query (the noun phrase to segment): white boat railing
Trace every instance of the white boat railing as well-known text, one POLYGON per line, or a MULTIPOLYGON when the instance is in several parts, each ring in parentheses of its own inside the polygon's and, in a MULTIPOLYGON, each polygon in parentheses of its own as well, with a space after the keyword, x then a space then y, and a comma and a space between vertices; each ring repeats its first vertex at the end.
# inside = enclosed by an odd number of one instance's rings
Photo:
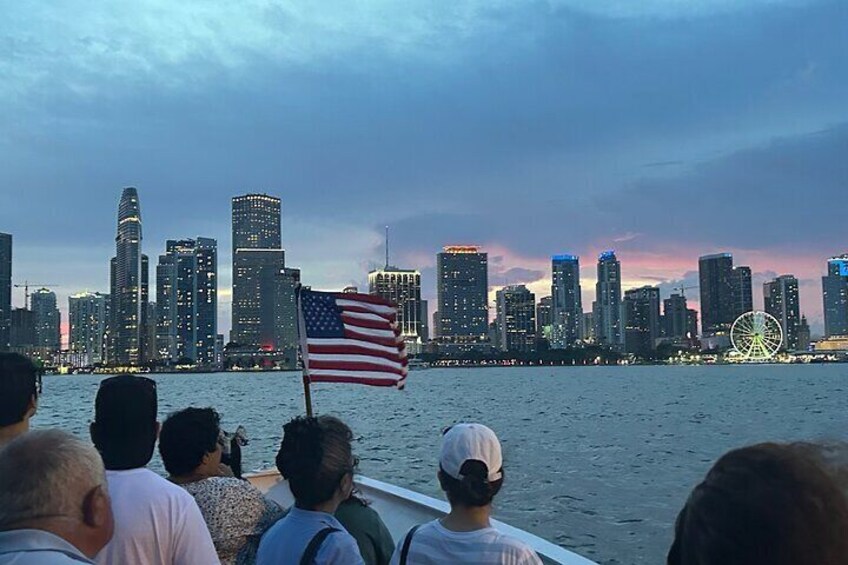
MULTIPOLYGON (((394 485, 359 475, 354 479, 358 491, 380 515, 395 540, 401 539, 414 526, 443 516, 451 509, 446 502, 394 485)), ((492 520, 492 525, 500 531, 520 540, 535 550, 545 563, 555 563, 567 565, 596 565, 594 562, 535 535, 497 520, 492 520)), ((272 470, 246 475, 247 479, 265 493, 267 497, 286 507, 292 506, 293 499, 287 484, 276 471, 272 470)))

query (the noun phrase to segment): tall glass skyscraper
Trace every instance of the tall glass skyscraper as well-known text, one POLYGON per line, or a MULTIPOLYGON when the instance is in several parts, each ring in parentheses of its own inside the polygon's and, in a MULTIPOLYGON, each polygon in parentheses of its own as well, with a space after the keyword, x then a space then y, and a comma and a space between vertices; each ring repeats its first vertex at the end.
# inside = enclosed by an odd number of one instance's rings
POLYGON ((10 345, 11 319, 12 263, 12 235, 0 232, 0 351, 4 351, 8 350, 10 345))
POLYGON ((551 321, 551 349, 562 349, 574 345, 581 336, 580 328, 583 316, 580 278, 579 257, 572 255, 553 255, 552 260, 552 277, 551 296, 552 300, 551 321))
POLYGON ((599 256, 597 267, 596 300, 594 306, 595 337, 598 343, 617 349, 623 347, 623 336, 621 320, 622 295, 621 284, 621 267, 614 251, 603 251, 599 256))
POLYGON ((105 354, 104 347, 108 322, 107 316, 108 310, 107 303, 109 299, 108 295, 97 293, 84 292, 69 296, 69 349, 72 353, 81 355, 82 365, 91 365, 101 363, 105 360, 105 354))
POLYGON ((763 284, 764 310, 776 318, 780 324, 783 332, 783 348, 790 351, 799 350, 799 329, 801 318, 800 313, 798 280, 792 275, 783 275, 763 284))
POLYGON ((274 308, 280 301, 277 295, 280 288, 279 276, 283 271, 285 265, 281 234, 281 202, 279 198, 263 194, 248 194, 232 198, 232 244, 233 276, 231 341, 247 347, 260 347, 270 350, 278 349, 275 321, 277 316, 274 308))
POLYGON ((217 331, 217 243, 215 239, 201 237, 196 239, 166 241, 166 254, 160 256, 157 268, 157 338, 159 357, 175 362, 181 359, 189 359, 202 366, 213 366, 217 359, 216 343, 217 331))
POLYGON ((139 197, 136 188, 128 187, 123 190, 119 205, 116 244, 116 254, 111 261, 110 307, 109 350, 108 360, 111 365, 132 366, 143 364, 146 360, 145 349, 147 345, 148 257, 141 252, 142 234, 142 224, 139 197))
POLYGON ((733 259, 731 253, 721 253, 699 257, 700 304, 702 332, 703 336, 711 336, 728 333, 735 318, 733 283, 733 259))
POLYGON ((484 342, 488 333, 488 255, 475 246, 447 246, 437 256, 438 335, 440 340, 447 342, 462 343, 484 342))
POLYGON ((656 341, 660 336, 660 291, 658 287, 646 286, 639 288, 627 290, 624 294, 623 307, 624 318, 623 323, 625 330, 625 352, 641 355, 647 355, 655 349, 656 341))
POLYGON ((753 310, 752 273, 750 267, 746 266, 739 266, 733 268, 731 272, 731 286, 732 316, 734 321, 739 316, 753 310))
POLYGON ((684 295, 675 293, 663 301, 663 321, 664 325, 663 332, 666 337, 673 340, 683 339, 688 337, 695 338, 695 335, 689 336, 689 329, 687 301, 684 295))
POLYGON ((408 344, 411 353, 417 353, 417 346, 421 343, 422 333, 421 275, 418 270, 402 269, 387 265, 385 268, 372 271, 368 274, 369 286, 369 293, 394 302, 398 308, 397 324, 401 331, 401 335, 408 344))
POLYGON ((41 358, 47 360, 59 352, 61 343, 60 318, 60 313, 57 306, 56 294, 48 289, 42 288, 33 292, 30 296, 31 308, 33 312, 35 331, 35 346, 41 350, 41 358))
POLYGON ((829 259, 827 265, 827 274, 822 278, 825 333, 826 337, 848 335, 848 253, 829 259))
POLYGON ((500 335, 498 341, 501 349, 505 351, 520 352, 529 352, 535 350, 536 340, 535 295, 523 285, 505 286, 496 292, 496 300, 497 328, 500 335))

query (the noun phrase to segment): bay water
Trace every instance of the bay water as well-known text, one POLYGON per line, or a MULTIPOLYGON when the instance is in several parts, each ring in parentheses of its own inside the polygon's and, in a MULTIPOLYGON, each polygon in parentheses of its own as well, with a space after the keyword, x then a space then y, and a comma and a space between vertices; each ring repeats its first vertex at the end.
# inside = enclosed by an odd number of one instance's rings
MULTIPOLYGON (((505 486, 496 500, 496 517, 605 564, 663 563, 672 538, 673 521, 692 487, 700 480, 718 456, 734 447, 767 440, 846 440, 848 430, 848 365, 744 365, 679 367, 650 366, 433 369, 411 372, 406 391, 334 384, 312 385, 315 413, 338 415, 354 429, 361 474, 441 498, 436 477, 438 451, 442 428, 461 421, 477 421, 491 426, 501 438, 505 454, 505 486)), ((251 442, 243 452, 245 471, 272 468, 284 421, 304 412, 302 383, 299 372, 152 375, 158 383, 160 417, 180 408, 213 406, 221 415, 224 430, 244 424, 251 442)), ((45 376, 44 391, 33 427, 60 427, 87 437, 98 383, 104 375, 45 376)), ((161 472, 162 466, 157 454, 150 466, 161 472)))

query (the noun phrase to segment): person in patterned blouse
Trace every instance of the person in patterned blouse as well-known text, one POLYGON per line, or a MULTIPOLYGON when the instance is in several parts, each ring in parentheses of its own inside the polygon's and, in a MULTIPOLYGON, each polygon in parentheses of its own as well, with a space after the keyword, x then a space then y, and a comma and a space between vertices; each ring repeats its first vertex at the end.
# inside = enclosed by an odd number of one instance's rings
POLYGON ((211 408, 188 408, 171 414, 162 426, 159 441, 159 450, 170 480, 186 489, 195 499, 207 524, 221 563, 225 565, 245 565, 255 563, 257 549, 261 535, 283 515, 283 510, 275 503, 265 498, 259 490, 245 481, 229 476, 221 476, 227 473, 220 464, 224 438, 221 432, 219 415, 211 408))

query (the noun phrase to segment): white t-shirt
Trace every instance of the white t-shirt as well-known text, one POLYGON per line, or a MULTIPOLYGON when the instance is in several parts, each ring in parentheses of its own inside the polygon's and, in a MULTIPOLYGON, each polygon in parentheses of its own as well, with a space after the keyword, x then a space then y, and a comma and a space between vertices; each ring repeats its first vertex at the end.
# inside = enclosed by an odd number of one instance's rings
MULTIPOLYGON (((457 532, 449 530, 442 525, 438 519, 420 526, 412 537, 407 560, 407 565, 437 565, 453 563, 488 565, 541 565, 542 561, 534 551, 522 542, 499 532, 491 527, 469 532, 457 532)), ((399 565, 401 551, 406 535, 399 540, 389 565, 399 565)))
POLYGON ((95 563, 102 565, 216 565, 220 563, 208 529, 194 499, 187 491, 145 468, 122 471, 106 471, 115 524, 113 539, 97 556, 95 563))

